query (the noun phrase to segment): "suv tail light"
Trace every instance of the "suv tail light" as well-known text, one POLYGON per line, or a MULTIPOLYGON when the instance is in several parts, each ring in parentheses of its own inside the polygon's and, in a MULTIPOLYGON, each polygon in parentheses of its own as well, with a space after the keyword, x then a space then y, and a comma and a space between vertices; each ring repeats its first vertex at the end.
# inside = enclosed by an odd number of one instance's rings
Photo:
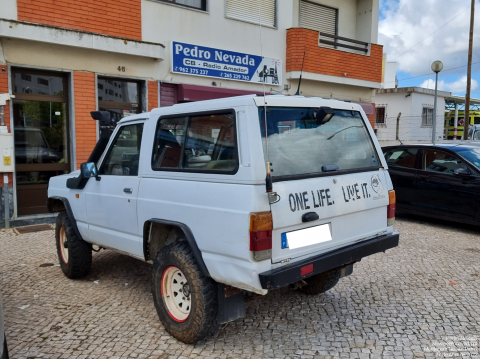
POLYGON ((396 199, 395 191, 391 190, 388 192, 389 196, 389 204, 387 208, 387 226, 392 226, 395 222, 396 201, 396 199))
POLYGON ((272 255, 272 235, 273 223, 272 216, 271 212, 264 212, 260 213, 252 213, 250 216, 250 251, 252 252, 254 260, 260 261, 261 260, 270 259, 272 255))

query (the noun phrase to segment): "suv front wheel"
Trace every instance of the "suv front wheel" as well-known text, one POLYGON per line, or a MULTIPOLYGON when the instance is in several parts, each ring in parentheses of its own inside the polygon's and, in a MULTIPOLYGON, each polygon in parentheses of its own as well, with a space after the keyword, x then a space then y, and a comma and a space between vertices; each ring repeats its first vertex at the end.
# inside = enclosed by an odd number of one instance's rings
POLYGON ((72 279, 86 276, 90 271, 92 260, 92 246, 77 235, 74 230, 70 219, 66 212, 60 212, 57 218, 55 232, 56 245, 61 269, 66 276, 72 279))
POLYGON ((166 330, 173 336, 184 343, 194 343, 215 333, 218 328, 217 315, 218 310, 217 285, 212 279, 203 275, 200 270, 186 241, 172 243, 159 251, 154 259, 152 282, 152 292, 157 313, 166 330))

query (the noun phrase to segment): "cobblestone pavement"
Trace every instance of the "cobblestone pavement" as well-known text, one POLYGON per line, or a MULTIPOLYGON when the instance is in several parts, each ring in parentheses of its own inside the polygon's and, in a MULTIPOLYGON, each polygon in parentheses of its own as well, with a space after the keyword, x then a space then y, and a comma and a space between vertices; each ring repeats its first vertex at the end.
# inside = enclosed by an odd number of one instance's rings
POLYGON ((12 358, 236 358, 331 358, 434 357, 433 353, 424 352, 424 347, 434 348, 454 336, 476 335, 480 343, 480 228, 420 219, 405 218, 397 220, 396 229, 402 234, 400 247, 367 258, 355 265, 353 275, 342 279, 333 290, 318 296, 307 296, 294 291, 280 290, 247 304, 247 317, 224 326, 214 337, 195 345, 185 345, 167 334, 158 320, 150 292, 150 265, 112 251, 95 253, 91 272, 87 278, 80 280, 68 280, 57 266, 39 267, 45 263, 57 263, 53 231, 18 236, 12 231, 0 232, 0 286, 6 311, 7 338, 12 358))

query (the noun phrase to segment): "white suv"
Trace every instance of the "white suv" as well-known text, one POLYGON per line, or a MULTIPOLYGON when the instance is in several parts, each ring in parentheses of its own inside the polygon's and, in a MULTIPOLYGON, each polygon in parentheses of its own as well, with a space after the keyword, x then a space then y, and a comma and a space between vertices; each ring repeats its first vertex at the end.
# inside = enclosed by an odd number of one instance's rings
MULTIPOLYGON (((176 105, 125 118, 118 125, 110 139, 102 135, 88 162, 81 165, 82 170, 50 179, 48 192, 50 212, 59 212, 56 228, 56 241, 61 268, 68 278, 87 276, 92 262, 92 245, 116 250, 153 264, 152 291, 157 312, 166 329, 179 340, 189 343, 195 342, 214 332, 219 324, 245 316, 244 294, 251 292, 264 296, 268 291, 289 285, 307 294, 318 294, 330 289, 343 277, 352 273, 354 263, 364 257, 398 246, 399 235, 392 228, 395 214, 395 195, 382 152, 364 112, 358 104, 297 96, 244 96, 176 105)), ((107 133, 108 113, 92 112, 92 117, 100 120, 100 126, 107 133)))

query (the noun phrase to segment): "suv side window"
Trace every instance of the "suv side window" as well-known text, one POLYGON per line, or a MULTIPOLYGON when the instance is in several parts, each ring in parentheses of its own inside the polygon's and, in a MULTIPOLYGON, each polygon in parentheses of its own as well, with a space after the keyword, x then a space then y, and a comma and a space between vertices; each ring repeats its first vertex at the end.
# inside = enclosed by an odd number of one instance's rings
POLYGON ((417 148, 405 148, 401 149, 393 149, 388 151, 384 154, 387 162, 388 166, 396 166, 410 168, 415 168, 415 164, 417 152, 417 148))
POLYGON ((109 151, 102 164, 99 173, 106 175, 131 176, 137 176, 138 174, 140 149, 143 131, 143 122, 130 125, 126 125, 120 128, 116 136, 109 149, 109 151))
POLYGON ((198 172, 216 172, 233 174, 238 167, 238 162, 234 114, 230 112, 222 113, 193 115, 188 117, 160 118, 158 122, 152 159, 152 170, 170 170, 198 172))
POLYGON ((446 174, 452 174, 453 176, 453 171, 458 168, 469 168, 462 160, 450 153, 442 151, 429 149, 424 151, 422 165, 422 169, 426 171, 433 172, 440 172, 446 174))

